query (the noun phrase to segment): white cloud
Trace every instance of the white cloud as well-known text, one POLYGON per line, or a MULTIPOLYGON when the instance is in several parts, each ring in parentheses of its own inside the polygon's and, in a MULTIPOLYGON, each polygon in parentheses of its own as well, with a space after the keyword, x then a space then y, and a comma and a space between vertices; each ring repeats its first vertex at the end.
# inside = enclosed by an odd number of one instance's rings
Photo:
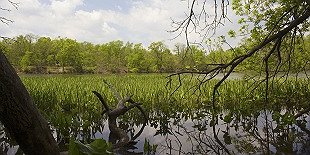
MULTIPOLYGON (((44 3, 38 0, 24 0, 20 2, 19 10, 9 12, 2 12, 2 15, 16 21, 8 26, 4 24, 0 24, 0 35, 11 37, 22 34, 32 33, 36 35, 42 36, 59 37, 57 36, 73 38, 82 41, 87 41, 95 43, 101 43, 119 39, 124 41, 128 41, 136 43, 142 42, 147 47, 151 42, 163 40, 172 47, 177 42, 184 42, 184 37, 178 38, 172 41, 168 41, 175 36, 167 32, 167 30, 171 30, 171 18, 178 19, 184 18, 184 14, 188 11, 188 5, 187 1, 173 0, 132 1, 130 8, 126 8, 125 12, 123 7, 117 6, 109 10, 106 9, 86 11, 81 8, 87 7, 87 1, 79 0, 50 0, 50 3, 44 3)), ((3 2, 0 2, 0 6, 4 6, 3 2)), ((195 37, 196 35, 191 35, 195 37)))
POLYGON ((117 30, 114 28, 110 26, 105 22, 102 24, 102 32, 103 30, 104 34, 109 35, 117 33, 117 30))
POLYGON ((63 15, 64 16, 69 15, 74 12, 77 6, 85 4, 83 2, 83 0, 62 0, 64 1, 56 0, 52 0, 51 3, 50 7, 53 12, 54 13, 59 15, 63 15))

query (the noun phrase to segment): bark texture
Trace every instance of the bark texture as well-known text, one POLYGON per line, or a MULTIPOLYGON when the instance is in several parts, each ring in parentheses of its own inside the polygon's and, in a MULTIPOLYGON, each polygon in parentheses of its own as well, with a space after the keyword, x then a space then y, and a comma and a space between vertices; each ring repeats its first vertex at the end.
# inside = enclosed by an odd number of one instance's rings
POLYGON ((59 149, 57 144, 51 133, 50 129, 47 122, 39 112, 34 103, 28 92, 15 71, 6 58, 0 48, 0 120, 8 130, 10 134, 16 141, 19 145, 25 154, 38 155, 59 155, 59 149))

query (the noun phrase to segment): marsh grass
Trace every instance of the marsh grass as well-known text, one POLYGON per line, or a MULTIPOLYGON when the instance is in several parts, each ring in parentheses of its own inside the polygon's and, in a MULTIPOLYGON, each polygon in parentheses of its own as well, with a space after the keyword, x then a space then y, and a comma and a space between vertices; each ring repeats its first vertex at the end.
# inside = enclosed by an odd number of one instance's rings
MULTIPOLYGON (((76 131, 80 134, 88 135, 87 132, 93 132, 102 131, 103 120, 106 118, 102 113, 101 105, 97 98, 91 92, 95 90, 103 94, 108 103, 114 107, 116 104, 116 100, 107 86, 103 83, 103 79, 107 80, 119 91, 122 96, 133 95, 133 100, 143 103, 143 106, 149 114, 151 123, 164 116, 168 121, 170 117, 192 118, 197 117, 198 113, 202 114, 212 109, 212 97, 213 87, 217 80, 213 80, 196 87, 199 82, 196 77, 188 76, 181 77, 181 84, 178 77, 174 77, 170 83, 165 74, 152 74, 130 75, 110 75, 106 76, 98 75, 85 75, 65 76, 61 75, 51 76, 22 76, 21 78, 33 98, 35 104, 52 125, 57 129, 57 133, 68 136, 76 131), (174 92, 177 87, 179 89, 174 92)), ((275 80, 269 90, 268 103, 265 102, 265 87, 264 83, 258 84, 253 81, 248 81, 241 79, 237 79, 226 81, 218 90, 216 97, 216 108, 218 112, 225 111, 232 117, 258 115, 260 111, 267 108, 272 112, 278 112, 284 109, 292 109, 292 111, 297 111, 309 106, 310 92, 309 79, 300 78, 300 79, 275 80)), ((141 124, 140 114, 136 109, 122 117, 123 121, 130 122, 137 125, 141 124)), ((86 139, 93 138, 89 135, 86 139)))

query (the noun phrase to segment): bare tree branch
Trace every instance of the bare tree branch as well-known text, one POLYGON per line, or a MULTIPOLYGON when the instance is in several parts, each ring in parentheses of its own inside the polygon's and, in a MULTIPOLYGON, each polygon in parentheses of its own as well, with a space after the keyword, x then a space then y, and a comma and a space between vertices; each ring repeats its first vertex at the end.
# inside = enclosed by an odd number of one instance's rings
MULTIPOLYGON (((9 25, 9 24, 14 22, 14 21, 6 17, 2 16, 0 16, 0 22, 5 23, 3 24, 9 25)), ((13 6, 17 11, 18 9, 19 3, 14 2, 10 0, 7 0, 10 5, 13 6)), ((2 8, 4 7, 0 6, 0 11, 12 12, 11 11, 13 10, 6 8, 2 8)), ((0 36, 1 39, 8 39, 8 37, 0 36)))
MULTIPOLYGON (((267 47, 273 47, 266 53, 263 63, 265 75, 263 79, 260 83, 265 82, 266 86, 265 93, 265 103, 268 104, 268 99, 269 79, 277 74, 282 65, 281 45, 285 37, 291 37, 292 41, 289 42, 293 44, 288 49, 288 61, 283 63, 288 63, 288 72, 291 66, 291 61, 290 57, 294 50, 296 31, 299 25, 303 23, 309 18, 310 14, 310 5, 306 5, 303 9, 300 14, 297 15, 293 13, 298 9, 298 6, 293 6, 285 11, 281 17, 277 19, 269 32, 259 44, 253 47, 244 54, 237 56, 227 63, 215 65, 215 67, 207 71, 200 72, 190 71, 183 71, 171 74, 167 76, 170 80, 172 76, 179 76, 185 74, 191 74, 206 75, 199 83, 196 90, 199 90, 202 84, 214 78, 218 73, 224 72, 224 76, 215 84, 213 88, 212 99, 212 104, 213 112, 212 121, 215 121, 217 116, 216 107, 216 97, 218 89, 222 84, 231 74, 235 69, 240 64, 255 54, 261 51, 267 47), (278 62, 276 66, 275 73, 270 76, 270 71, 269 60, 272 55, 276 55, 278 62), (283 24, 279 23, 286 19, 290 19, 283 24)), ((188 40, 189 31, 185 30, 189 27, 189 24, 195 28, 199 27, 199 20, 198 22, 194 19, 189 19, 195 17, 194 4, 190 9, 190 15, 181 22, 176 24, 179 24, 174 31, 175 32, 181 31, 185 33, 186 39, 188 40)), ((216 0, 214 2, 215 12, 215 16, 211 25, 205 23, 206 27, 203 30, 207 29, 206 35, 211 29, 215 31, 218 26, 221 25, 221 21, 226 17, 226 12, 223 10, 225 2, 222 0, 221 6, 222 12, 220 17, 217 17, 217 9, 218 5, 216 0)), ((229 150, 222 143, 217 137, 215 129, 213 129, 213 134, 217 143, 224 149, 226 153, 230 154, 229 150)), ((266 112, 265 118, 266 128, 267 128, 269 123, 266 112)), ((269 134, 267 129, 266 137, 267 137, 267 143, 269 143, 269 134)), ((200 12, 204 13, 205 9, 204 7, 205 3, 203 3, 202 9, 200 12)), ((266 145, 267 152, 269 152, 269 144, 266 145)), ((182 83, 179 81, 180 85, 174 92, 179 88, 182 83)), ((308 4, 309 0, 304 0, 308 4)), ((199 16, 198 20, 203 18, 199 16)), ((193 0, 192 4, 196 2, 193 0)), ((187 41, 188 45, 189 41, 187 41)), ((307 112, 308 108, 305 113, 307 112)))
POLYGON ((111 109, 100 93, 96 92, 97 91, 92 91, 98 98, 102 104, 104 109, 103 112, 104 114, 105 112, 108 117, 108 124, 112 135, 116 135, 116 136, 119 140, 120 141, 114 144, 113 143, 113 148, 119 148, 129 144, 141 135, 148 121, 148 117, 146 113, 142 107, 141 108, 142 103, 135 102, 130 96, 124 97, 126 98, 121 98, 120 94, 108 81, 104 80, 104 82, 114 94, 117 99, 118 99, 118 103, 117 108, 113 109, 111 109), (137 108, 142 114, 144 118, 144 122, 138 133, 131 137, 131 139, 129 138, 127 134, 123 129, 119 128, 116 122, 117 118, 122 115, 134 108, 137 108), (130 105, 127 106, 124 104, 128 102, 130 105))

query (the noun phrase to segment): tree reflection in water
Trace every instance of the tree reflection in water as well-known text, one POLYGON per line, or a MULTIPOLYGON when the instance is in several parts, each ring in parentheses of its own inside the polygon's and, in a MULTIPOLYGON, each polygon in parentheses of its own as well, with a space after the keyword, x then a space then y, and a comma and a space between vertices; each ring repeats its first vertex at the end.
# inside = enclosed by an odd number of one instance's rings
MULTIPOLYGON (((231 111, 227 109, 216 115, 212 121, 212 113, 209 111, 183 109, 177 112, 172 107, 168 110, 162 110, 146 109, 149 114, 149 122, 140 136, 127 147, 116 150, 114 151, 119 154, 143 154, 145 139, 152 145, 157 145, 156 154, 257 154, 265 154, 268 143, 270 151, 275 154, 310 154, 310 136, 309 131, 310 125, 309 121, 310 117, 305 114, 297 118, 296 122, 290 115, 286 115, 287 111, 283 110, 278 114, 274 111, 267 111, 269 141, 266 141, 266 135, 265 112, 245 114, 238 110, 231 111)), ((85 116, 74 116, 67 120, 67 124, 57 127, 54 134, 63 150, 67 150, 67 145, 70 137, 75 137, 83 142, 88 143, 97 138, 102 138, 113 143, 117 142, 109 132, 107 125, 106 118, 99 115, 90 117, 90 119, 85 119, 85 116)), ((140 130, 143 125, 143 118, 137 110, 126 114, 119 119, 119 126, 126 131, 129 136, 131 137, 140 130)), ((12 152, 17 152, 16 144, 7 134, 2 126, 1 139, 1 145, 2 149, 5 153, 12 152)))
POLYGON ((165 144, 161 144, 159 152, 163 154, 238 154, 242 153, 247 154, 266 154, 267 144, 269 143, 270 152, 277 154, 310 154, 310 149, 307 147, 310 146, 310 141, 308 131, 310 117, 306 116, 297 120, 297 122, 304 122, 304 129, 302 129, 296 125, 293 124, 289 125, 280 125, 275 121, 273 119, 271 114, 268 115, 269 141, 267 143, 266 138, 265 113, 261 111, 258 115, 244 116, 241 115, 232 119, 230 123, 226 123, 225 116, 230 115, 226 112, 217 116, 213 124, 212 117, 211 115, 203 116, 198 111, 195 116, 188 120, 176 118, 168 121, 170 125, 165 125, 165 127, 169 126, 172 128, 166 129, 158 129, 158 131, 170 131, 162 134, 162 135, 166 135, 165 144), (217 140, 218 138, 221 142, 221 145, 217 140), (226 147, 229 152, 224 151, 226 147))

